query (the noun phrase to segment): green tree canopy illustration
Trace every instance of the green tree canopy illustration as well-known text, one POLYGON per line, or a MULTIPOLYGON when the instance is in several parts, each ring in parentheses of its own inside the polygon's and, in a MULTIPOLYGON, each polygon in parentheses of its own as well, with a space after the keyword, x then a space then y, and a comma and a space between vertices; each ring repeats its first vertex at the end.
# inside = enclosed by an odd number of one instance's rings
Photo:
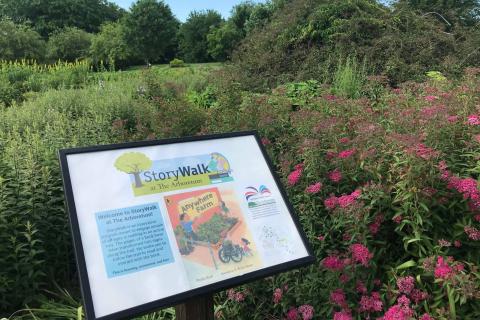
POLYGON ((148 158, 145 154, 137 152, 130 152, 122 154, 116 161, 114 165, 117 170, 133 175, 135 179, 135 187, 139 188, 143 185, 140 177, 140 173, 145 170, 149 169, 152 165, 152 160, 148 158))

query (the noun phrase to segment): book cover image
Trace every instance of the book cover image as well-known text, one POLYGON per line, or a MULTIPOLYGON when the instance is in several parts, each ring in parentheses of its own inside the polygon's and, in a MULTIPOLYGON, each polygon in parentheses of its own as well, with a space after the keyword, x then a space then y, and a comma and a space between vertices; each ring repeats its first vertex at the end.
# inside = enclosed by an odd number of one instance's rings
POLYGON ((240 206, 235 196, 233 189, 213 187, 206 189, 176 194, 165 197, 165 201, 171 223, 174 230, 176 240, 186 269, 186 273, 191 286, 196 287, 251 271, 261 267, 261 260, 252 236, 247 226, 240 206))

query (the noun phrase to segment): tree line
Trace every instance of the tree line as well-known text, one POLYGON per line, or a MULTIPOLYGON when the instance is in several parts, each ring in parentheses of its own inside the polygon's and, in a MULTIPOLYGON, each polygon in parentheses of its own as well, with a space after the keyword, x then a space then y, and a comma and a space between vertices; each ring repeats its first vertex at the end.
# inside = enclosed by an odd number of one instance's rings
POLYGON ((77 59, 91 59, 93 63, 120 67, 144 63, 165 63, 176 57, 180 58, 188 62, 200 62, 223 61, 229 58, 232 52, 248 32, 265 21, 274 8, 274 3, 258 4, 243 2, 233 8, 229 19, 225 20, 216 10, 192 11, 183 24, 175 17, 169 6, 162 1, 154 0, 137 0, 127 11, 106 0, 0 0, 0 60, 34 59, 40 62, 53 62, 57 60, 73 61, 77 59))
MULTIPOLYGON (((480 5, 478 0, 400 0, 387 2, 378 0, 313 1, 271 0, 263 4, 244 2, 234 7, 229 18, 225 20, 216 10, 192 11, 183 24, 176 18, 167 4, 159 0, 137 0, 127 11, 106 0, 0 0, 0 60, 32 59, 46 63, 61 60, 89 59, 94 63, 120 68, 130 65, 149 63, 165 63, 174 58, 180 58, 187 62, 200 62, 223 61, 230 59, 241 43, 248 42, 239 51, 247 51, 258 43, 265 43, 267 47, 259 50, 263 52, 270 47, 293 53, 301 48, 306 52, 312 52, 311 48, 327 47, 334 48, 345 42, 348 46, 367 44, 381 32, 391 27, 396 28, 399 35, 413 24, 437 24, 442 34, 460 38, 480 25, 480 5), (267 33, 281 25, 285 26, 280 37, 267 33), (305 13, 293 16, 302 6, 306 8, 305 13), (458 30, 468 30, 459 35, 458 30)), ((275 67, 283 67, 277 63, 275 67)))

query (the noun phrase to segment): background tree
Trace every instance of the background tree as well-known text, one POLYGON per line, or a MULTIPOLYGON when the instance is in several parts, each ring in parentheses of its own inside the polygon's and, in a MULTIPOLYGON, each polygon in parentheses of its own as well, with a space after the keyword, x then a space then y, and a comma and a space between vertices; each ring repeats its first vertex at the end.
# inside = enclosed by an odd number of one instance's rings
POLYGON ((122 154, 116 161, 114 165, 117 170, 133 175, 135 180, 135 187, 142 187, 142 182, 140 177, 140 173, 145 170, 149 169, 152 165, 152 160, 148 158, 145 154, 137 152, 130 152, 122 154))
POLYGON ((16 24, 12 21, 8 19, 0 20, 0 60, 30 59, 43 60, 46 46, 45 42, 38 33, 26 25, 16 24))
POLYGON ((126 42, 126 35, 124 26, 118 22, 111 22, 103 25, 100 32, 93 37, 90 49, 90 53, 93 63, 98 64, 102 62, 112 68, 119 67, 123 67, 131 63, 134 63, 136 59, 134 52, 126 42))
POLYGON ((125 17, 126 36, 127 42, 146 63, 155 62, 164 62, 174 57, 176 44, 176 35, 179 23, 172 13, 168 5, 161 1, 151 0, 139 0, 131 6, 130 13, 125 17))
POLYGON ((119 19, 125 12, 116 5, 105 0, 38 0, 34 1, 28 0, 2 0, 0 3, 0 14, 9 17, 16 23, 31 23, 34 29, 40 33, 43 37, 48 37, 48 35, 58 29, 62 29, 66 27, 76 27, 84 30, 88 32, 97 32, 101 24, 107 21, 114 21, 119 19))
POLYGON ((77 59, 85 59, 88 55, 93 35, 74 27, 68 27, 52 34, 49 39, 47 47, 47 58, 51 61, 59 60, 70 61, 74 61, 77 59))
POLYGON ((250 18, 251 15, 257 5, 252 3, 253 2, 246 1, 248 2, 243 2, 233 7, 230 18, 229 17, 229 22, 233 23, 235 27, 239 30, 241 30, 244 36, 246 35, 246 31, 245 28, 246 24, 250 18))
POLYGON ((213 60, 208 51, 208 44, 207 36, 211 30, 216 28, 221 24, 223 20, 221 16, 218 12, 211 10, 205 11, 195 11, 191 12, 185 23, 181 25, 178 36, 179 40, 179 47, 180 53, 183 59, 188 62, 208 62, 213 60))
POLYGON ((244 37, 241 31, 233 23, 227 22, 221 25, 220 27, 212 29, 211 31, 207 36, 208 53, 214 60, 219 61, 224 61, 230 58, 233 51, 244 37))
POLYGON ((268 19, 271 12, 269 10, 274 7, 272 3, 264 4, 254 4, 251 2, 243 2, 233 7, 230 18, 226 22, 221 24, 218 28, 212 28, 209 34, 207 35, 208 51, 212 58, 218 61, 223 61, 228 59, 231 57, 232 53, 239 45, 242 40, 247 36, 248 32, 258 26, 262 25, 264 20, 268 19), (250 22, 254 14, 255 21, 250 22))

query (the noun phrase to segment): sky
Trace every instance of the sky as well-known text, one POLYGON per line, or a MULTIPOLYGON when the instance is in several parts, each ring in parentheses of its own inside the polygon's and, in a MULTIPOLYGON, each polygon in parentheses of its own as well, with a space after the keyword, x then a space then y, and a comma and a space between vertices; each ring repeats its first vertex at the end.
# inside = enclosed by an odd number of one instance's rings
MULTIPOLYGON (((164 2, 168 4, 174 14, 180 21, 184 22, 187 18, 189 13, 194 10, 200 10, 213 9, 219 12, 224 18, 228 18, 231 10, 233 6, 240 3, 245 0, 164 0, 164 2)), ((115 3, 124 9, 128 9, 135 0, 109 0, 115 3)), ((255 0, 254 3, 263 2, 267 2, 264 0, 255 0)))

